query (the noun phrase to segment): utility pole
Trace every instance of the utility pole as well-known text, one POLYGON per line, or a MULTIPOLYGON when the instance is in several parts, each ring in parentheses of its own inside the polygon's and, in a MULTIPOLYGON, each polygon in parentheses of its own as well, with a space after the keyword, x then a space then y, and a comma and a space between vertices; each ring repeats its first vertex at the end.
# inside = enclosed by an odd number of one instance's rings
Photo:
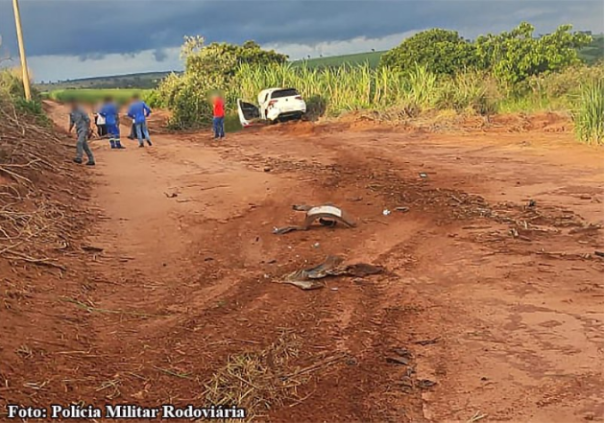
POLYGON ((17 34, 20 56, 22 70, 22 74, 25 96, 27 100, 31 100, 31 94, 29 74, 28 70, 24 44, 23 40, 23 36, 21 22, 18 0, 13 0, 13 5, 17 34))

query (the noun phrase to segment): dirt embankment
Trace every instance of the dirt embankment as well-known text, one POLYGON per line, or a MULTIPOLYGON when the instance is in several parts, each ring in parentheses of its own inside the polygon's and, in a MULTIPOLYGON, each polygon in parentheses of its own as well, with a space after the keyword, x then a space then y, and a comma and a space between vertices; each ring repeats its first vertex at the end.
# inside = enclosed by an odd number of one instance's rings
POLYGON ((73 301, 83 290, 92 289, 85 281, 87 259, 89 255, 84 238, 94 230, 93 225, 100 212, 89 204, 91 181, 80 168, 73 165, 74 141, 52 130, 52 123, 41 118, 18 113, 10 103, 2 102, 0 109, 0 350, 2 364, 0 371, 0 402, 4 404, 10 400, 34 405, 38 403, 35 393, 43 391, 58 378, 63 378, 62 370, 73 365, 74 340, 84 336, 73 313, 73 301))
MULTIPOLYGON (((18 270, 23 277, 5 277, 3 289, 23 280, 29 290, 11 299, 11 308, 0 310, 10 337, 2 337, 0 355, 9 364, 1 370, 0 400, 45 406, 54 402, 200 405, 232 403, 246 406, 257 421, 367 421, 380 422, 511 421, 568 422, 602 418, 603 263, 593 252, 603 248, 603 150, 571 144, 570 134, 532 127, 509 132, 510 126, 447 131, 405 130, 359 122, 333 125, 284 125, 231 135, 219 145, 200 134, 155 136, 153 148, 110 151, 103 142, 93 142, 99 163, 88 183, 77 169, 58 159, 65 153, 57 149, 55 167, 69 169, 69 179, 54 171, 44 195, 57 196, 58 207, 71 208, 67 252, 36 251, 35 258, 60 258, 64 269, 18 260, 4 263, 3 276, 18 270), (321 289, 306 291, 280 283, 288 273, 321 263, 327 255, 339 255, 348 263, 366 262, 386 269, 382 274, 364 277, 333 277, 321 289), (273 227, 301 224, 303 217, 291 205, 329 203, 336 203, 358 222, 354 228, 316 226, 309 230, 274 236, 273 227), (79 180, 67 193, 60 193, 67 183, 79 180)), ((66 111, 54 105, 50 116, 61 122, 66 111)))

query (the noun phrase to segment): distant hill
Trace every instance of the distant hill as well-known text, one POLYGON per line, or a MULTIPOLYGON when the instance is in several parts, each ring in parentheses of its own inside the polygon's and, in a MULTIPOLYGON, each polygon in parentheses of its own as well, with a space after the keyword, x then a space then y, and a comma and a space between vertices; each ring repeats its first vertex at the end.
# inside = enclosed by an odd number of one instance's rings
POLYGON ((154 72, 107 76, 78 79, 62 81, 51 83, 47 83, 35 84, 41 92, 54 90, 73 89, 94 89, 125 88, 148 89, 157 87, 158 84, 164 77, 173 72, 169 71, 163 72, 154 72))
MULTIPOLYGON (((121 88, 149 89, 157 87, 158 83, 171 72, 168 71, 164 72, 154 72, 96 77, 37 84, 37 88, 42 92, 49 91, 71 89, 98 89, 121 88)), ((312 68, 338 66, 344 63, 352 65, 362 64, 367 62, 372 67, 377 67, 380 57, 385 51, 379 51, 377 52, 371 52, 309 59, 293 61, 293 65, 298 66, 305 64, 312 68)))
POLYGON ((293 65, 298 66, 305 65, 310 68, 327 67, 335 67, 343 64, 356 65, 367 63, 372 67, 377 67, 381 56, 387 51, 376 51, 372 52, 369 52, 353 54, 306 59, 294 61, 293 65))

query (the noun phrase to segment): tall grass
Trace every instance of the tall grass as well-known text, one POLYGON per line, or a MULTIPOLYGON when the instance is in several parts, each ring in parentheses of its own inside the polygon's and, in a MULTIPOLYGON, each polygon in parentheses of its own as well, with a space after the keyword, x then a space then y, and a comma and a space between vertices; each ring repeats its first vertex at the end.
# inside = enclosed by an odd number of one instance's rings
POLYGON ((584 142, 593 144, 604 144, 604 117, 605 113, 604 104, 604 81, 600 78, 590 83, 583 86, 579 97, 579 105, 573 115, 577 137, 584 142))
POLYGON ((309 101, 312 109, 317 104, 324 106, 326 114, 333 116, 349 111, 370 109, 375 110, 384 110, 392 108, 400 108, 410 116, 415 116, 422 112, 443 107, 455 108, 460 111, 471 111, 486 114, 492 110, 483 106, 488 92, 482 75, 476 73, 454 78, 440 78, 425 68, 418 66, 406 72, 395 72, 387 68, 372 69, 368 64, 353 66, 344 65, 339 67, 322 69, 312 68, 303 65, 295 67, 289 64, 277 65, 266 67, 256 67, 244 64, 238 70, 232 94, 254 102, 260 90, 270 87, 295 87, 309 101))
POLYGON ((0 100, 6 104, 11 104, 18 112, 28 114, 35 117, 38 123, 43 124, 48 124, 48 120, 45 116, 43 111, 39 93, 35 88, 31 90, 32 97, 31 101, 26 99, 24 90, 21 70, 17 68, 0 69, 0 100))

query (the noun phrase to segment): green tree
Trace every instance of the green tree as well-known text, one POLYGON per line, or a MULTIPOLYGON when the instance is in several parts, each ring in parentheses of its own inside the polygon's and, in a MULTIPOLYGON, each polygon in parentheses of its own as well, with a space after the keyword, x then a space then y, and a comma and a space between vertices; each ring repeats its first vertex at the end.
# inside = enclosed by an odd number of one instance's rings
POLYGON ((225 43, 212 43, 205 46, 203 37, 186 37, 185 42, 181 50, 181 57, 185 62, 185 74, 193 74, 210 78, 219 85, 215 88, 226 88, 225 84, 234 76, 237 66, 244 63, 263 66, 275 63, 283 63, 287 60, 288 56, 273 51, 263 50, 255 41, 246 41, 242 46, 225 43))
POLYGON ((539 37, 534 36, 534 27, 528 22, 524 22, 510 32, 503 32, 496 35, 490 34, 478 37, 475 43, 479 66, 492 72, 500 81, 511 84, 519 83, 531 76, 550 71, 557 71, 579 62, 578 49, 589 44, 592 38, 586 33, 571 33, 572 25, 561 25, 555 32, 539 37))
POLYGON ((417 34, 405 40, 398 46, 382 55, 380 65, 396 70, 411 70, 417 65, 424 67, 434 74, 453 74, 458 71, 475 66, 476 60, 475 48, 473 44, 465 40, 455 31, 440 29, 431 29, 417 34))

